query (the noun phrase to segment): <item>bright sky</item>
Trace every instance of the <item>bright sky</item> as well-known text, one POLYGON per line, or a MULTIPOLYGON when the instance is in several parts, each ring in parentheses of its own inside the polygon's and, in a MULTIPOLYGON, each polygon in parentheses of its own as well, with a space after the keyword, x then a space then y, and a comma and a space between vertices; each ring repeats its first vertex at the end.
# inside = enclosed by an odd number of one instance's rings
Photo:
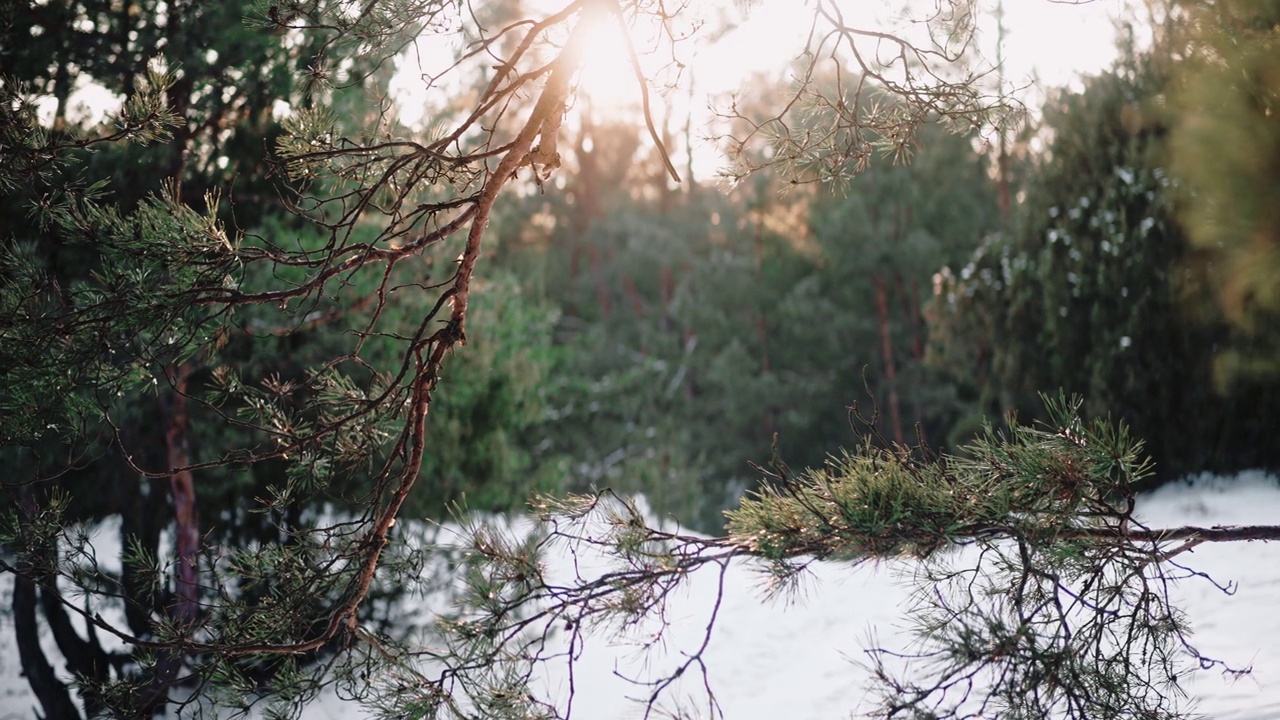
MULTIPOLYGON (((1114 60, 1115 26, 1113 20, 1124 8, 1127 0, 1004 0, 1004 63, 1007 88, 1024 88, 1014 95, 1033 110, 1042 101, 1044 88, 1066 85, 1081 74, 1098 72, 1114 60)), ((744 23, 713 41, 698 37, 680 44, 677 57, 690 68, 681 79, 682 89, 665 95, 678 119, 691 110, 695 127, 703 127, 710 116, 706 109, 711 96, 723 99, 733 92, 751 92, 741 84, 756 72, 774 72, 787 66, 800 52, 812 17, 810 0, 758 0, 744 23)), ((635 113, 640 101, 620 31, 613 24, 594 34, 579 85, 596 112, 635 113)), ((416 60, 405 63, 392 88, 406 110, 401 117, 411 123, 419 122, 431 98, 423 93, 418 67, 437 72, 447 66, 458 45, 452 38, 436 36, 420 41, 416 60)), ((859 27, 908 32, 900 13, 887 10, 904 3, 881 0, 839 0, 848 22, 859 27)), ((993 64, 997 57, 997 22, 994 14, 1000 0, 979 0, 978 51, 993 64)), ((705 179, 723 162, 716 149, 705 147, 695 150, 695 161, 705 179)), ((703 12, 712 20, 717 8, 735 9, 733 0, 692 4, 686 12, 703 12)), ((669 55, 658 53, 641 57, 651 78, 669 59, 669 55)), ((566 0, 534 0, 546 6, 546 13, 562 8, 566 0)), ((655 117, 662 114, 659 82, 654 85, 655 117)), ((633 39, 642 54, 648 44, 639 30, 633 39)), ((932 8, 935 0, 914 0, 914 4, 932 8)), ((439 86, 433 91, 448 94, 447 88, 439 86)))
MULTIPOLYGON (((1115 32, 1112 18, 1124 11, 1126 0, 1004 0, 1006 78, 1015 86, 1035 74, 1045 86, 1063 85, 1081 73, 1096 72, 1114 59, 1115 32)), ((697 38, 680 49, 681 60, 688 62, 699 83, 709 92, 735 90, 742 78, 756 71, 781 67, 794 58, 801 46, 811 18, 807 0, 758 0, 742 25, 710 44, 697 38)), ((623 42, 612 25, 594 36, 586 83, 601 94, 617 93, 621 98, 632 90, 623 42)), ((882 0, 842 0, 849 23, 868 28, 893 29, 894 20, 887 8, 899 4, 882 0), (869 12, 864 8, 878 6, 882 9, 869 12)), ((996 10, 1000 0, 980 0, 980 50, 993 61, 996 56, 996 10)), ((438 69, 456 49, 456 43, 445 35, 424 39, 418 49, 425 67, 438 69)), ((402 91, 409 91, 417 73, 410 67, 398 85, 402 91)), ((560 8, 565 0, 540 0, 547 13, 560 8)), ((636 44, 643 51, 645 38, 636 37, 636 44)), ((718 4, 732 7, 732 0, 721 0, 718 4)))
MULTIPOLYGON (((1041 101, 1043 88, 1068 84, 1082 73, 1093 73, 1107 66, 1114 58, 1114 18, 1124 9, 1128 0, 1004 0, 1005 28, 1004 51, 1006 84, 1012 88, 1034 85, 1018 95, 1032 109, 1041 101)), ((756 73, 785 67, 800 51, 811 17, 811 0, 757 0, 746 22, 712 42, 701 36, 682 43, 677 52, 690 69, 682 79, 688 89, 665 96, 676 105, 673 116, 683 118, 687 107, 693 109, 695 126, 705 125, 698 116, 707 114, 708 98, 745 90, 741 82, 756 73), (688 78, 696 82, 689 92, 688 78)), ((595 34, 588 55, 591 59, 579 82, 596 111, 633 113, 639 104, 637 89, 620 32, 612 25, 595 34)), ((404 110, 401 117, 412 124, 420 123, 428 111, 432 95, 425 93, 420 72, 439 72, 448 66, 459 47, 456 36, 434 35, 419 40, 416 58, 405 58, 392 87, 404 110)), ((863 27, 893 29, 896 22, 887 8, 904 4, 885 0, 839 0, 849 22, 863 27)), ((121 101, 92 83, 81 83, 71 98, 71 117, 96 114, 95 110, 121 101)), ((994 12, 1000 0, 980 0, 979 47, 983 55, 995 62, 997 33, 994 12)), ((702 12, 712 21, 720 8, 735 9, 735 0, 705 0, 692 4, 685 12, 702 12)), ((668 58, 660 53, 641 58, 651 76, 668 58)), ((531 0, 546 13, 562 8, 567 0, 531 0)), ((698 165, 718 164, 710 148, 701 150, 698 165)), ((641 53, 648 44, 638 31, 634 40, 641 53)), ((663 99, 654 91, 655 114, 661 114, 663 99)), ((448 84, 436 86, 431 94, 448 95, 448 84)), ((937 0, 903 0, 931 8, 937 0)), ((50 98, 41 111, 50 118, 54 109, 50 98)))
MULTIPOLYGON (((1004 28, 1003 52, 1006 85, 1011 89, 1026 88, 1015 95, 1030 107, 1038 105, 1046 88, 1069 85, 1082 74, 1097 73, 1115 60, 1115 17, 1122 15, 1127 0, 1003 0, 1004 28)), ((809 28, 810 14, 800 0, 762 0, 741 27, 709 47, 700 48, 692 65, 698 82, 714 93, 739 89, 741 79, 752 71, 782 67, 795 56, 809 28)), ((847 21, 862 28, 913 32, 883 7, 900 5, 882 0, 842 0, 847 21), (882 10, 868 12, 865 8, 880 5, 882 10)), ((979 0, 978 50, 993 66, 998 58, 998 25, 995 14, 1000 0, 979 0)), ((933 0, 916 0, 916 4, 934 5, 933 0)))
MULTIPOLYGON (((1097 72, 1114 60, 1114 28, 1111 18, 1124 10, 1125 0, 1004 0, 1006 78, 1014 85, 1036 73, 1045 86, 1063 85, 1082 73, 1097 72)), ((807 29, 811 15, 801 0, 762 0, 742 27, 704 51, 697 70, 716 88, 732 86, 744 70, 778 66, 793 57, 807 29)), ((886 10, 867 12, 864 8, 897 6, 901 3, 872 0, 843 0, 847 22, 867 29, 885 28, 894 22, 886 10)), ((979 45, 984 55, 994 62, 996 55, 997 25, 995 13, 999 0, 980 0, 979 45)), ((916 3, 932 7, 934 0, 916 3)))

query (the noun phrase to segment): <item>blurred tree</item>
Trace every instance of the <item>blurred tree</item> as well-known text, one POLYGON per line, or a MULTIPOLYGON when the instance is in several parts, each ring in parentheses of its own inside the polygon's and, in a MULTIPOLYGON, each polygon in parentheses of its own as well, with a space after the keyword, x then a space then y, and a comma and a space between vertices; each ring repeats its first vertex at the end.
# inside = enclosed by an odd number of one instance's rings
POLYGON ((1195 277, 1182 266, 1187 254, 1186 240, 1171 215, 1158 128, 1143 121, 1144 105, 1161 88, 1161 79, 1135 66, 1089 79, 1083 93, 1062 92, 1045 110, 1043 135, 1049 139, 1032 175, 1011 236, 992 236, 956 276, 945 270, 939 281, 934 306, 937 347, 960 376, 971 374, 970 362, 983 364, 977 376, 989 383, 984 393, 993 411, 1035 413, 1035 392, 1055 384, 1088 397, 1087 412, 1123 418, 1145 436, 1162 467, 1171 470, 1204 455, 1205 428, 1172 427, 1165 421, 1170 417, 1200 417, 1209 397, 1207 328, 1182 314, 1184 307, 1195 307, 1195 277))
MULTIPOLYGON (((829 359, 831 367, 840 368, 839 394, 846 404, 865 395, 864 384, 876 391, 872 399, 881 416, 883 435, 902 445, 918 442, 917 430, 930 442, 944 447, 962 405, 954 395, 954 383, 924 363, 927 334, 922 307, 931 294, 930 279, 940 266, 969 256, 979 238, 995 230, 999 222, 998 187, 990 175, 990 159, 974 151, 974 138, 935 132, 922 132, 921 147, 909 164, 871 170, 853 179, 845 192, 825 193, 809 215, 823 255, 824 296, 841 310, 827 327, 842 339, 839 355, 829 359)), ((839 438, 827 437, 827 448, 839 444, 839 438)))
POLYGON ((1255 430, 1271 423, 1275 386, 1257 382, 1230 387, 1214 380, 1235 334, 1212 298, 1222 290, 1222 277, 1212 269, 1214 252, 1192 241, 1183 223, 1182 184, 1170 168, 1169 121, 1182 122, 1163 106, 1171 86, 1170 63, 1163 51, 1142 55, 1131 50, 1113 71, 1088 79, 1082 92, 1064 91, 1046 106, 1038 137, 1045 149, 1034 157, 1015 223, 1007 233, 992 234, 957 273, 945 268, 936 279, 930 319, 934 360, 977 391, 985 413, 1036 415, 1038 390, 1058 386, 1085 396, 1088 414, 1121 418, 1145 438, 1162 481, 1204 469, 1222 471, 1278 463, 1255 430))
POLYGON ((1220 344, 1215 355, 1214 380, 1220 389, 1238 395, 1265 392, 1269 402, 1275 403, 1274 389, 1280 381, 1280 227, 1280 115, 1280 74, 1276 69, 1280 56, 1280 4, 1267 0, 1230 0, 1211 4, 1171 2, 1179 20, 1167 34, 1168 52, 1182 59, 1177 63, 1169 100, 1170 134, 1170 169, 1179 181, 1180 217, 1231 327, 1231 337, 1220 344))
MULTIPOLYGON (((759 479, 751 464, 768 461, 771 442, 787 463, 817 465, 851 434, 846 409, 871 389, 887 420, 880 430, 893 441, 887 422, 890 390, 884 348, 899 374, 902 441, 916 439, 916 422, 927 437, 944 437, 960 403, 951 396, 951 382, 923 364, 925 332, 921 307, 939 261, 964 259, 976 238, 995 227, 996 201, 986 162, 968 137, 926 131, 912 164, 874 166, 844 186, 828 190, 790 184, 768 170, 740 183, 733 193, 688 193, 673 197, 651 191, 656 164, 638 162, 635 123, 593 123, 584 117, 578 141, 563 160, 565 194, 532 195, 508 205, 493 227, 500 243, 495 262, 514 269, 536 293, 567 310, 556 333, 561 362, 547 390, 553 416, 539 428, 555 458, 573 458, 568 486, 583 491, 594 486, 644 492, 654 509, 711 532, 722 525, 721 511, 759 479)), ((760 105, 778 93, 759 93, 760 105)))

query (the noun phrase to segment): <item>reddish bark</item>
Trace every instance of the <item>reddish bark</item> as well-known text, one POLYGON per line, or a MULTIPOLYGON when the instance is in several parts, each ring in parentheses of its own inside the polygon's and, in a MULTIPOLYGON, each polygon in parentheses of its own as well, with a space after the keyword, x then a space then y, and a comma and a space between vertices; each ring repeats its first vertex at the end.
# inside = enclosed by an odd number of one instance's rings
MULTIPOLYGON (((912 371, 916 382, 923 382, 925 335, 922 323, 923 314, 920 305, 920 291, 918 279, 913 277, 911 281, 910 293, 907 291, 906 284, 901 274, 894 274, 895 290, 899 297, 903 311, 909 320, 911 345, 912 371)), ((922 423, 924 416, 924 411, 919 393, 912 393, 911 404, 919 443, 927 444, 922 423)))
POLYGON ((174 390, 165 429, 167 458, 171 473, 169 477, 175 524, 176 557, 174 619, 184 623, 193 623, 198 615, 198 556, 200 540, 196 511, 193 473, 186 468, 190 465, 187 442, 188 415, 187 410, 187 389, 191 368, 190 363, 184 363, 175 368, 171 367, 165 371, 174 390))
POLYGON ((627 297, 633 313, 637 319, 643 319, 646 314, 646 307, 643 298, 636 287, 634 281, 629 273, 624 273, 622 277, 622 287, 627 297))
POLYGON ((900 404, 896 386, 896 368, 892 341, 888 300, 884 279, 879 273, 873 273, 872 277, 875 290, 880 327, 882 350, 887 385, 889 412, 894 441, 905 446, 905 438, 901 418, 900 404))

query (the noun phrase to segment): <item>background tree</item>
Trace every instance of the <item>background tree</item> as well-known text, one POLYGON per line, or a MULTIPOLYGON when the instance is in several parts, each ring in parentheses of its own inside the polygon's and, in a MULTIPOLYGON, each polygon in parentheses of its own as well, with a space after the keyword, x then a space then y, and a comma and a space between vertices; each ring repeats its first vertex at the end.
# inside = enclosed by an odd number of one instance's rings
POLYGON ((855 400, 880 404, 890 439, 885 353, 899 374, 900 427, 914 439, 916 422, 928 436, 944 436, 955 411, 949 381, 924 366, 925 327, 920 307, 930 291, 928 281, 941 257, 963 258, 995 216, 993 186, 969 138, 931 132, 912 165, 875 166, 841 189, 798 188, 764 170, 729 194, 690 191, 671 199, 647 192, 662 164, 640 162, 636 141, 640 127, 615 122, 610 130, 594 125, 590 154, 611 172, 579 171, 581 147, 564 157, 565 195, 534 195, 508 206, 494 228, 500 244, 493 262, 512 269, 531 290, 565 311, 554 335, 560 358, 547 392, 553 415, 539 428, 553 457, 572 458, 570 487, 583 492, 593 486, 643 492, 655 509, 712 532, 722 525, 721 511, 758 480, 751 464, 766 461, 775 438, 780 456, 799 467, 817 464, 848 435, 847 406, 855 400), (594 207, 595 220, 581 221, 583 203, 594 207), (593 199, 583 202, 578 188, 590 186, 593 199))
POLYGON ((1270 386, 1258 381, 1232 388, 1214 379, 1235 334, 1213 298, 1222 290, 1222 279, 1210 271, 1213 253, 1190 240, 1177 164, 1171 165, 1170 120, 1163 103, 1174 79, 1163 48, 1141 53, 1131 48, 1116 69, 1087 80, 1082 92, 1062 92, 1046 107, 1039 135, 1046 149, 1034 158, 1014 226, 1007 232, 990 236, 958 272, 945 268, 937 279, 930 325, 936 361, 971 381, 987 413, 997 415, 1014 411, 1035 418, 1037 391, 1055 384, 1084 396, 1089 414, 1121 418, 1145 439, 1163 480, 1198 470, 1228 471, 1276 462, 1258 443, 1255 430, 1268 424, 1270 386))
POLYGON ((1280 269, 1280 238, 1277 234, 1277 199, 1274 195, 1275 160, 1280 152, 1280 127, 1274 114, 1280 85, 1271 68, 1277 55, 1276 23, 1280 16, 1273 3, 1239 0, 1208 5, 1172 3, 1170 11, 1179 21, 1168 30, 1169 54, 1186 59, 1176 65, 1170 96, 1170 169, 1181 182, 1178 195, 1182 218, 1202 271, 1208 277, 1231 330, 1214 353, 1214 379, 1218 388, 1248 404, 1247 397, 1268 405, 1274 403, 1277 372, 1275 360, 1280 328, 1276 321, 1280 301, 1274 280, 1280 269))

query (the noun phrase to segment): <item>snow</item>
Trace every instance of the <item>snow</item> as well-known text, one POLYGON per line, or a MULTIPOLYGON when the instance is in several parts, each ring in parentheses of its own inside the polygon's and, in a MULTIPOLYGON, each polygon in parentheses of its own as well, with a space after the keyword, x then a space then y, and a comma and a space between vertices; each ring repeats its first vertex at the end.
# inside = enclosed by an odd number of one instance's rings
MULTIPOLYGON (((847 567, 817 564, 803 594, 792 603, 762 601, 759 575, 744 566, 734 566, 725 579, 725 596, 707 655, 710 682, 727 720, 818 719, 862 716, 871 705, 866 672, 859 665, 871 636, 887 647, 901 647, 906 565, 847 567)), ((1175 590, 1175 597, 1193 622, 1193 643, 1205 654, 1238 666, 1252 666, 1253 674, 1237 680, 1215 671, 1197 673, 1189 692, 1200 700, 1196 710, 1219 720, 1258 720, 1280 717, 1280 657, 1275 640, 1280 634, 1280 546, 1258 542, 1202 545, 1181 558, 1192 568, 1207 573, 1220 583, 1235 582, 1236 594, 1227 596, 1205 580, 1184 581, 1175 590)), ((1151 527, 1263 524, 1280 522, 1280 486, 1274 478, 1253 471, 1228 480, 1206 476, 1166 487, 1140 499, 1136 515, 1151 527)), ((575 718, 641 718, 644 708, 624 698, 639 694, 612 674, 615 667, 634 671, 639 667, 624 648, 600 638, 590 643, 576 674, 575 718)), ((716 585, 714 573, 705 571, 673 615, 667 646, 690 653, 700 646, 716 585)), ((650 677, 675 662, 651 666, 650 677)))
MULTIPOLYGON (((1252 674, 1234 682, 1216 673, 1197 673, 1189 692, 1202 701, 1198 710, 1218 720, 1257 720, 1280 717, 1280 655, 1275 644, 1280 632, 1280 545, 1257 542, 1200 545, 1186 561, 1193 568, 1210 574, 1220 583, 1232 582, 1237 591, 1228 597, 1206 582, 1188 582, 1179 587, 1179 598, 1192 623, 1193 643, 1206 655, 1253 668, 1252 674)), ((1182 486, 1166 487, 1145 498, 1139 509, 1150 526, 1275 524, 1280 521, 1280 489, 1275 478, 1251 471, 1229 480, 1204 475, 1182 486)))
MULTIPOLYGON (((738 720, 843 718, 857 716, 868 708, 867 674, 858 665, 872 636, 883 646, 900 646, 907 563, 854 567, 828 563, 816 565, 797 597, 768 600, 762 590, 763 576, 746 564, 733 564, 723 576, 724 594, 706 653, 707 681, 727 719, 738 720)), ((1220 720, 1257 720, 1280 717, 1280 654, 1275 647, 1280 627, 1280 546, 1257 542, 1201 545, 1183 557, 1186 564, 1236 588, 1229 597, 1204 580, 1180 582, 1174 593, 1194 625, 1192 642, 1204 653, 1237 666, 1252 666, 1253 674, 1235 681, 1215 671, 1197 673, 1189 690, 1201 701, 1196 710, 1220 720)), ((645 706, 632 698, 644 698, 648 690, 622 680, 621 675, 650 679, 672 669, 703 644, 720 579, 717 566, 701 569, 671 607, 658 653, 646 656, 635 651, 635 640, 655 640, 659 628, 652 625, 630 639, 598 636, 590 638, 574 671, 575 694, 571 718, 642 718, 645 706)), ((1150 527, 1202 526, 1280 523, 1280 485, 1274 477, 1251 471, 1228 479, 1203 476, 1161 489, 1140 499, 1137 515, 1150 527)), ((0 717, 31 717, 34 703, 21 678, 12 643, 12 617, 0 616, 4 642, 0 656, 0 717)), ((685 707, 707 717, 702 678, 692 670, 671 700, 687 700, 685 707)), ((330 696, 310 707, 305 716, 314 720, 357 717, 363 714, 330 696)), ((564 665, 549 668, 544 689, 562 700, 568 695, 568 673, 564 665)), ((569 559, 552 559, 552 573, 569 573, 569 559)))

